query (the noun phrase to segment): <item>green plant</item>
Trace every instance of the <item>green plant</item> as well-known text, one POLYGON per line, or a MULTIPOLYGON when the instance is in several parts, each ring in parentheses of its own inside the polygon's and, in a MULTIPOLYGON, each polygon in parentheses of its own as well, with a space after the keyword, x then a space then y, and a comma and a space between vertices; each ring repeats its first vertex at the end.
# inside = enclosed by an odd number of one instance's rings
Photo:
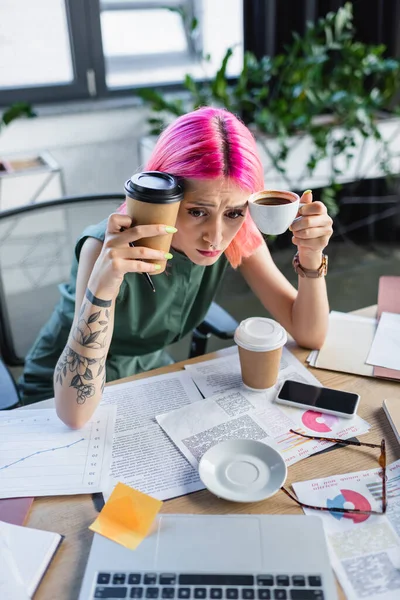
POLYGON ((36 114, 28 103, 22 102, 13 104, 2 113, 0 120, 0 131, 6 126, 10 124, 14 120, 18 118, 25 117, 31 118, 36 116, 36 114))
POLYGON ((276 170, 286 177, 286 163, 290 149, 287 141, 292 135, 305 133, 311 136, 314 145, 307 162, 308 174, 312 174, 321 160, 331 156, 330 185, 323 188, 322 197, 332 215, 337 212, 336 195, 341 186, 336 180, 343 171, 338 165, 337 157, 345 158, 344 164, 348 166, 354 158, 357 138, 361 135, 366 140, 370 135, 381 142, 381 160, 384 171, 389 174, 390 152, 377 127, 377 116, 384 111, 400 112, 394 101, 400 89, 400 61, 385 57, 385 45, 367 45, 356 40, 353 22, 352 4, 348 2, 335 13, 331 12, 314 23, 308 23, 303 37, 294 32, 291 44, 286 47, 286 52, 273 57, 265 56, 258 60, 251 52, 245 52, 242 71, 235 83, 229 83, 226 76, 227 68, 233 49, 229 48, 216 75, 211 81, 198 83, 189 75, 185 76, 184 87, 189 93, 187 100, 166 98, 163 94, 153 89, 147 89, 137 92, 151 107, 154 113, 149 120, 152 135, 159 133, 170 116, 178 116, 199 106, 210 105, 222 106, 237 114, 253 129, 275 139, 278 143, 276 152, 272 155, 266 141, 263 145, 276 170), (333 125, 341 126, 342 136, 333 135, 333 125), (321 115, 328 115, 330 119, 320 120, 321 115))

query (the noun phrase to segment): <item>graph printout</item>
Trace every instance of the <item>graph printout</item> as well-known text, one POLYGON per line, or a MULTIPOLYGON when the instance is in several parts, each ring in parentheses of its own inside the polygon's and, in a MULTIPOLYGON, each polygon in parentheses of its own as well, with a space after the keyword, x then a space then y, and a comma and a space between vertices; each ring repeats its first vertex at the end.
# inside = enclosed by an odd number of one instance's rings
MULTIPOLYGON (((316 514, 322 519, 330 553, 331 564, 342 586, 347 600, 399 600, 400 596, 400 459, 386 466, 386 486, 387 508, 386 513, 381 515, 367 514, 370 510, 380 511, 382 506, 382 474, 380 468, 342 474, 295 483, 293 487, 298 499, 310 505, 326 507, 329 511, 317 511, 305 508, 304 512, 309 515, 316 514), (354 508, 366 513, 347 513, 339 512, 334 508, 354 508)), ((351 464, 349 460, 345 467, 351 464)), ((379 456, 378 450, 375 457, 379 456)))
POLYGON ((46 496, 100 492, 108 485, 116 411, 114 406, 99 407, 94 415, 82 429, 73 430, 64 425, 57 416, 54 409, 20 410, 0 413, 0 498, 32 496, 46 496))

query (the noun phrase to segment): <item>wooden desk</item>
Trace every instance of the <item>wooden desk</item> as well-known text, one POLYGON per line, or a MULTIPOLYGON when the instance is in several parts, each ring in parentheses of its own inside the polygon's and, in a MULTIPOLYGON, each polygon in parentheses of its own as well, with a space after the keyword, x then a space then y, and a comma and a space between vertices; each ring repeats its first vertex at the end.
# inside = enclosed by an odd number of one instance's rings
MULTIPOLYGON (((64 534, 65 538, 35 596, 35 600, 77 600, 93 534, 88 528, 97 515, 92 497, 88 495, 39 498, 34 502, 27 525, 64 534)), ((400 458, 400 449, 381 407, 384 397, 400 395, 400 383, 315 369, 311 369, 317 378, 326 386, 360 393, 361 399, 358 414, 371 424, 371 432, 362 436, 363 441, 379 442, 383 436, 387 439, 388 463, 400 458)), ((301 514, 302 510, 281 492, 262 502, 250 504, 238 504, 220 500, 205 490, 164 502, 162 513, 196 513, 203 514, 252 513, 265 514, 294 513, 301 514)), ((371 450, 371 455, 356 449, 338 448, 332 451, 318 456, 312 456, 290 467, 287 484, 297 481, 372 468, 377 466, 375 454, 371 450)), ((218 356, 218 352, 195 359, 179 363, 130 378, 135 379, 181 370, 184 364, 207 360, 218 356)), ((288 348, 304 364, 309 351, 298 348, 294 342, 288 342, 288 348)), ((373 316, 373 306, 367 311, 357 311, 358 313, 373 316)), ((344 594, 339 587, 340 598, 344 599, 344 594)))

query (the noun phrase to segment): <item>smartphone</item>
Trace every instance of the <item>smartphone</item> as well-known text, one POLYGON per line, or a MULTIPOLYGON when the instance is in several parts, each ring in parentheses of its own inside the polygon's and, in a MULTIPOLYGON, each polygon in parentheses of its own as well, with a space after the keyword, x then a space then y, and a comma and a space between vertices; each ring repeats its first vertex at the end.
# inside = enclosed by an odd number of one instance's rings
POLYGON ((329 388, 325 387, 321 387, 290 380, 286 380, 283 384, 276 398, 275 402, 295 407, 336 415, 340 417, 352 418, 356 413, 360 398, 359 394, 329 388))

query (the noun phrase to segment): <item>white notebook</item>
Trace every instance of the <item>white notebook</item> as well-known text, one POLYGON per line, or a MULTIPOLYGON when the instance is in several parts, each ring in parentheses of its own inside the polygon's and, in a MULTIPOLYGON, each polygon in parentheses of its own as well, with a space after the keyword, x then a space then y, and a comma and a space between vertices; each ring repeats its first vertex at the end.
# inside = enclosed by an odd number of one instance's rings
POLYGON ((0 535, 3 540, 10 551, 11 555, 14 560, 15 566, 23 583, 28 596, 32 597, 42 578, 59 545, 63 538, 60 534, 14 525, 0 521, 0 535))
POLYGON ((309 358, 310 366, 325 369, 368 376, 373 376, 374 367, 366 363, 369 350, 373 341, 377 325, 376 319, 350 314, 331 311, 329 318, 329 324, 327 336, 322 348, 318 351, 313 351, 309 358))

